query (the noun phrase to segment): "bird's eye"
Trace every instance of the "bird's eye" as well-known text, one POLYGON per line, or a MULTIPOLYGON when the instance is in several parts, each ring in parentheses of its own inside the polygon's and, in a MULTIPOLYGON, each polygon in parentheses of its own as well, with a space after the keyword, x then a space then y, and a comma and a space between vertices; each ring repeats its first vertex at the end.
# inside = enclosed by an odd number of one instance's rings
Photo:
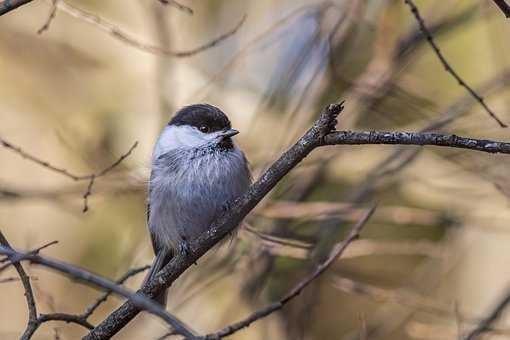
POLYGON ((201 125, 199 128, 200 131, 204 133, 208 133, 209 131, 209 127, 205 125, 201 125))

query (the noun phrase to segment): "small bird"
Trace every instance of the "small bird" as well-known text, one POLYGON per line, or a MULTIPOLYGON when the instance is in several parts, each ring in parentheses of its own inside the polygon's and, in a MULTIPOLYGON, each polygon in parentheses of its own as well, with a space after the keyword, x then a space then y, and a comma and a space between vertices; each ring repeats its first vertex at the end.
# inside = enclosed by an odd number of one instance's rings
MULTIPOLYGON (((214 220, 223 213, 230 203, 245 192, 251 183, 251 176, 245 154, 232 142, 232 137, 238 134, 237 130, 231 128, 231 123, 226 115, 218 108, 208 104, 195 104, 180 109, 163 130, 155 146, 152 159, 152 168, 148 191, 148 226, 155 254, 155 258, 145 282, 152 279, 165 264, 177 253, 189 251, 188 243, 207 230, 214 220)), ((155 299, 162 304, 166 304, 166 291, 155 299)))

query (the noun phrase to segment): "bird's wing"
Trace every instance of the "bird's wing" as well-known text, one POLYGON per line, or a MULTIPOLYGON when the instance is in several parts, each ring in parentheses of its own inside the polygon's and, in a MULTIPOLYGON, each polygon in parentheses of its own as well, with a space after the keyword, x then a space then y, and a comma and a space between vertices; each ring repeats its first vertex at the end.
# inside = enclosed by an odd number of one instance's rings
POLYGON ((147 205, 147 225, 151 239, 151 241, 153 248, 155 254, 157 255, 160 249, 160 247, 157 243, 156 238, 153 234, 150 227, 150 221, 151 205, 150 201, 151 197, 153 181, 152 182, 153 175, 153 171, 151 171, 151 174, 148 186, 147 205))

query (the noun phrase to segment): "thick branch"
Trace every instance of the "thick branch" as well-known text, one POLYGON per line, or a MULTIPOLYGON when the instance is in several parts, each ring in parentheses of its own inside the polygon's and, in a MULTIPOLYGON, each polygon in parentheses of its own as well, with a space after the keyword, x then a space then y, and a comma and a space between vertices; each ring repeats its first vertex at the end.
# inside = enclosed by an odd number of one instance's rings
POLYGON ((4 0, 0 5, 0 16, 9 12, 21 6, 29 3, 33 1, 34 0, 4 0))
POLYGON ((367 131, 362 132, 346 131, 338 131, 327 135, 324 139, 324 145, 339 145, 382 144, 415 145, 422 146, 427 145, 467 149, 490 153, 497 153, 510 154, 510 143, 488 140, 477 139, 462 137, 452 134, 427 133, 399 132, 389 132, 367 131))
POLYGON ((510 5, 507 4, 505 0, 493 0, 493 1, 499 8, 507 18, 510 18, 510 5))

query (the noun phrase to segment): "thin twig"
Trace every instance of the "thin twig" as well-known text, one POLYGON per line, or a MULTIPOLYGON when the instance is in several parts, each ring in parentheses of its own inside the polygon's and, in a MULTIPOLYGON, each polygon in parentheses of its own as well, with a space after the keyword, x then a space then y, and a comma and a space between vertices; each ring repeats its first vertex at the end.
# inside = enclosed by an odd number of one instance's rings
POLYGON ((84 203, 82 211, 83 213, 87 212, 89 208, 88 203, 88 199, 92 194, 92 189, 96 178, 93 174, 89 181, 86 191, 83 195, 83 201, 84 203))
MULTIPOLYGON (((40 252, 42 250, 48 247, 58 243, 57 239, 52 241, 48 242, 30 251, 31 254, 36 254, 40 252)), ((8 258, 10 257, 6 257, 5 259, 0 260, 0 264, 9 260, 12 262, 13 261, 8 258)))
POLYGON ((40 165, 41 166, 46 168, 50 170, 61 174, 76 181, 83 179, 88 179, 89 177, 88 175, 82 176, 75 175, 71 173, 65 169, 54 166, 47 162, 41 159, 26 152, 19 147, 12 144, 6 140, 0 137, 0 144, 4 147, 9 149, 18 154, 22 157, 40 165))
POLYGON ((75 181, 82 181, 87 180, 88 182, 87 189, 83 195, 84 205, 83 212, 85 212, 89 209, 88 204, 88 199, 92 192, 92 188, 96 178, 104 176, 110 172, 129 156, 138 145, 138 140, 133 144, 127 152, 122 155, 114 162, 99 172, 86 175, 77 175, 64 168, 54 166, 48 162, 23 150, 21 147, 15 145, 0 137, 0 145, 18 154, 22 157, 31 161, 54 172, 58 173, 75 181))
POLYGON ((18 277, 8 277, 6 278, 0 279, 0 283, 6 283, 20 281, 20 278, 18 277))
MULTIPOLYGON (((112 290, 108 290, 103 293, 94 303, 89 306, 81 316, 86 320, 90 317, 99 306, 108 299, 108 298, 113 292, 112 290)), ((127 279, 140 273, 150 268, 150 266, 149 265, 141 267, 134 268, 125 273, 122 277, 115 282, 120 285, 124 283, 127 279)))
POLYGON ((233 29, 206 43, 193 49, 181 51, 173 51, 139 41, 131 35, 127 33, 108 21, 96 15, 77 8, 63 0, 58 2, 58 8, 72 16, 88 23, 107 33, 116 39, 128 45, 136 48, 142 51, 162 56, 171 57, 190 57, 213 47, 235 34, 245 21, 246 17, 245 14, 233 29))
POLYGON ((172 336, 174 336, 179 335, 174 331, 170 331, 157 338, 157 340, 164 340, 172 336))
POLYGON ((493 0, 493 1, 499 8, 507 18, 510 18, 510 5, 507 4, 505 0, 493 0))
MULTIPOLYGON (((17 256, 9 256, 5 259, 2 259, 0 262, 9 262, 4 265, 0 267, 0 273, 4 270, 11 265, 13 265, 25 259, 24 258, 24 257, 20 255, 21 256, 15 255, 17 256)), ((56 240, 49 242, 27 253, 29 255, 35 255, 39 253, 42 250, 48 247, 58 243, 58 242, 59 241, 56 240)))
POLYGON ((75 315, 63 313, 52 313, 48 314, 42 314, 38 317, 38 321, 42 324, 42 323, 50 321, 62 321, 68 323, 72 323, 80 325, 88 329, 94 328, 93 327, 93 325, 79 315, 75 315))
POLYGON ((255 312, 245 319, 234 324, 228 326, 217 332, 209 334, 203 337, 203 339, 212 340, 220 339, 233 334, 240 330, 250 326, 250 324, 271 314, 281 309, 290 301, 297 296, 312 282, 324 272, 336 261, 351 242, 358 238, 361 230, 375 211, 375 205, 353 226, 346 239, 334 246, 333 249, 325 262, 321 264, 308 276, 291 289, 283 298, 255 312))
POLYGON ((492 118, 502 127, 507 127, 507 125, 500 120, 492 110, 488 107, 483 98, 468 85, 458 74, 452 67, 443 55, 438 46, 435 42, 432 35, 426 26, 424 20, 421 16, 417 7, 412 0, 403 0, 409 7, 411 11, 415 17, 419 25, 422 32, 435 53, 447 72, 451 74, 453 78, 457 81, 459 85, 465 88, 479 103, 492 118))
POLYGON ((57 12, 57 5, 59 0, 50 0, 52 1, 50 11, 48 16, 45 22, 41 28, 37 31, 38 34, 42 34, 44 31, 48 30, 51 24, 51 23, 55 17, 57 12))
POLYGON ((182 11, 188 13, 186 14, 192 15, 194 14, 193 10, 189 7, 182 4, 174 0, 157 0, 161 3, 165 5, 170 5, 182 11))

